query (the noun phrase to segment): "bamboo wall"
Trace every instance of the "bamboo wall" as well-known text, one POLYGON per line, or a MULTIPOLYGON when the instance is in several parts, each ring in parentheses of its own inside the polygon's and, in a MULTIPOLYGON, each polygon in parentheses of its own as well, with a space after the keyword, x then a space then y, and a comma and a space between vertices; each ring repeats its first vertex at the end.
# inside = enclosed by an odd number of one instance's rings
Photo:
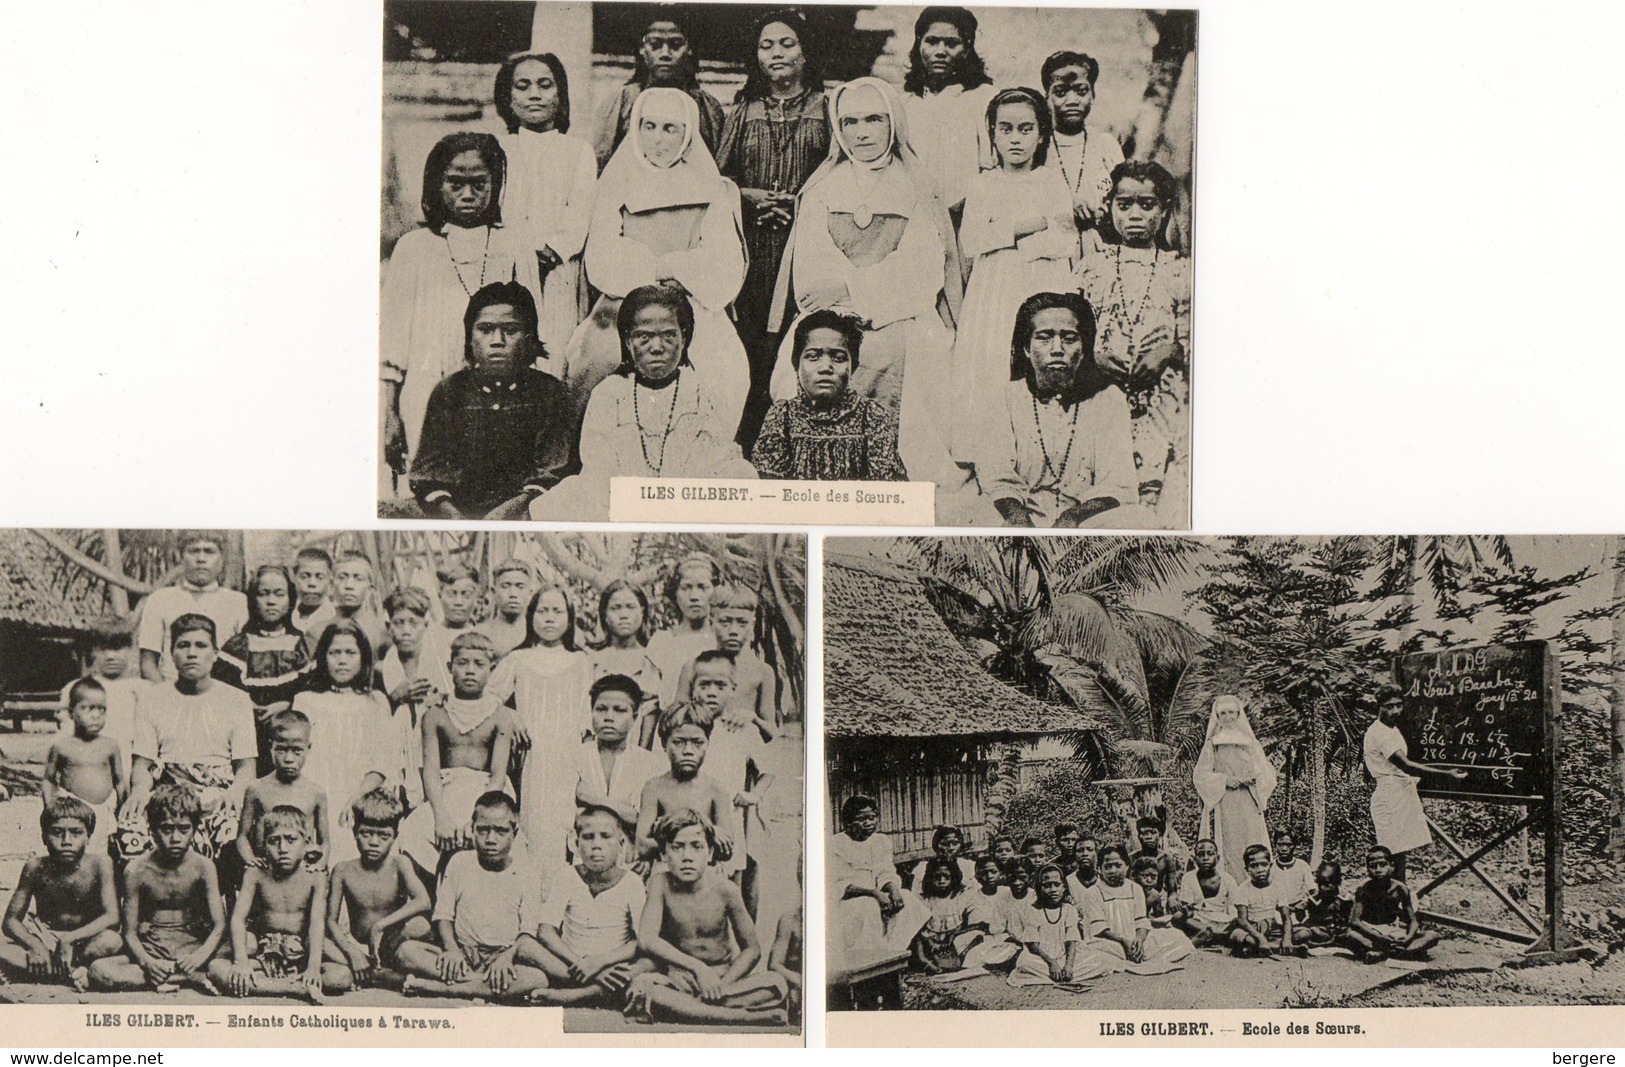
POLYGON ((990 766, 991 748, 975 741, 945 745, 932 739, 919 742, 919 747, 880 754, 875 751, 875 739, 829 738, 826 745, 831 828, 837 828, 840 805, 854 793, 875 796, 880 808, 880 830, 892 839, 897 861, 912 861, 931 854, 930 838, 937 825, 955 825, 965 833, 969 848, 978 849, 985 844, 984 796, 990 766))

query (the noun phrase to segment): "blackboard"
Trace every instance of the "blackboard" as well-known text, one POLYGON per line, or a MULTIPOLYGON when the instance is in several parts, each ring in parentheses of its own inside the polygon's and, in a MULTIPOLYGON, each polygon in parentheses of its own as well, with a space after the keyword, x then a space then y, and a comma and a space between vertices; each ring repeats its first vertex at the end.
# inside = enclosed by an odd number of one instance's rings
POLYGON ((1557 685, 1554 661, 1547 641, 1527 641, 1404 655, 1396 661, 1396 679, 1401 689, 1403 711, 1398 727, 1406 739, 1410 758, 1417 762, 1467 770, 1467 778, 1459 780, 1439 775, 1423 776, 1422 795, 1510 802, 1544 799, 1550 795, 1550 754, 1554 739, 1557 685))

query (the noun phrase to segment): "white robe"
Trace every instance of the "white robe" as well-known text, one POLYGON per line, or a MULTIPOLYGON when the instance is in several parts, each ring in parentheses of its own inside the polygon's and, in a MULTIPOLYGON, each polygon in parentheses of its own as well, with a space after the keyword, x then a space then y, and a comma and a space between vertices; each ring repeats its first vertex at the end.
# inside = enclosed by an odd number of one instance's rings
POLYGON ((329 865, 358 856, 348 809, 360 793, 360 786, 367 773, 378 773, 384 780, 384 788, 394 789, 403 783, 406 761, 397 727, 384 694, 376 691, 365 693, 349 692, 302 692, 295 697, 292 709, 306 715, 311 721, 310 751, 301 777, 324 789, 330 816, 328 850, 329 865))
POLYGON ((1014 498, 1030 509, 1035 527, 1051 527, 1071 507, 1091 499, 1109 496, 1126 505, 1138 500, 1129 408, 1122 392, 1113 385, 1066 410, 1056 398, 1037 402, 1025 381, 1006 381, 1002 390, 981 401, 993 409, 999 421, 987 430, 976 467, 981 491, 991 500, 1014 498))
POLYGON ((525 130, 500 138, 509 163, 502 210, 505 227, 514 231, 515 243, 533 253, 547 246, 564 260, 544 278, 524 278, 537 302, 539 317, 538 335, 548 353, 536 366, 563 380, 564 350, 585 312, 582 260, 597 178, 596 161, 589 143, 554 131, 539 133, 525 130))
POLYGON ((574 813, 574 755, 590 725, 588 701, 591 659, 586 653, 557 649, 518 649, 501 659, 487 689, 499 703, 513 697, 515 725, 526 730, 530 738, 519 779, 520 807, 519 829, 527 840, 532 856, 548 868, 564 861, 566 843, 574 813))

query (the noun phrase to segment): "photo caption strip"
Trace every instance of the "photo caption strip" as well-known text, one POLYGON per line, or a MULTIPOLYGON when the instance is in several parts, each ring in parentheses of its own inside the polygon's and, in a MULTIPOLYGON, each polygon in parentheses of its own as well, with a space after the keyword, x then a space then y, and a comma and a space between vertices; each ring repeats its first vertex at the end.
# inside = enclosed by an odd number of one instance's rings
POLYGON ((830 481, 818 482, 736 479, 692 479, 619 477, 612 480, 610 516, 614 522, 800 525, 805 524, 927 526, 934 525, 935 485, 929 482, 830 481))

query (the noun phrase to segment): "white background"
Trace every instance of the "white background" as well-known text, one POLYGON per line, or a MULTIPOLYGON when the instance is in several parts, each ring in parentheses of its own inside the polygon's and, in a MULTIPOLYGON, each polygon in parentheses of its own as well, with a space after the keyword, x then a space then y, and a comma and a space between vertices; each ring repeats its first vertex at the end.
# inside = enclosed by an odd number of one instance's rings
MULTIPOLYGON (((1620 53, 1625 10, 1605 4, 1211 2, 1200 4, 1194 514, 1198 532, 1604 532, 1625 529, 1614 446, 1625 398, 1625 350, 1616 324, 1622 238, 1620 53)), ((8 7, 0 47, 0 366, 0 521, 14 525, 344 527, 371 522, 376 428, 380 5, 342 0, 41 2, 8 7)), ((809 803, 809 871, 818 871, 820 800, 809 803)), ((1504 1054, 1503 1062, 1551 1062, 1534 1051, 1504 1054)), ((814 718, 809 755, 821 766, 814 718)))

